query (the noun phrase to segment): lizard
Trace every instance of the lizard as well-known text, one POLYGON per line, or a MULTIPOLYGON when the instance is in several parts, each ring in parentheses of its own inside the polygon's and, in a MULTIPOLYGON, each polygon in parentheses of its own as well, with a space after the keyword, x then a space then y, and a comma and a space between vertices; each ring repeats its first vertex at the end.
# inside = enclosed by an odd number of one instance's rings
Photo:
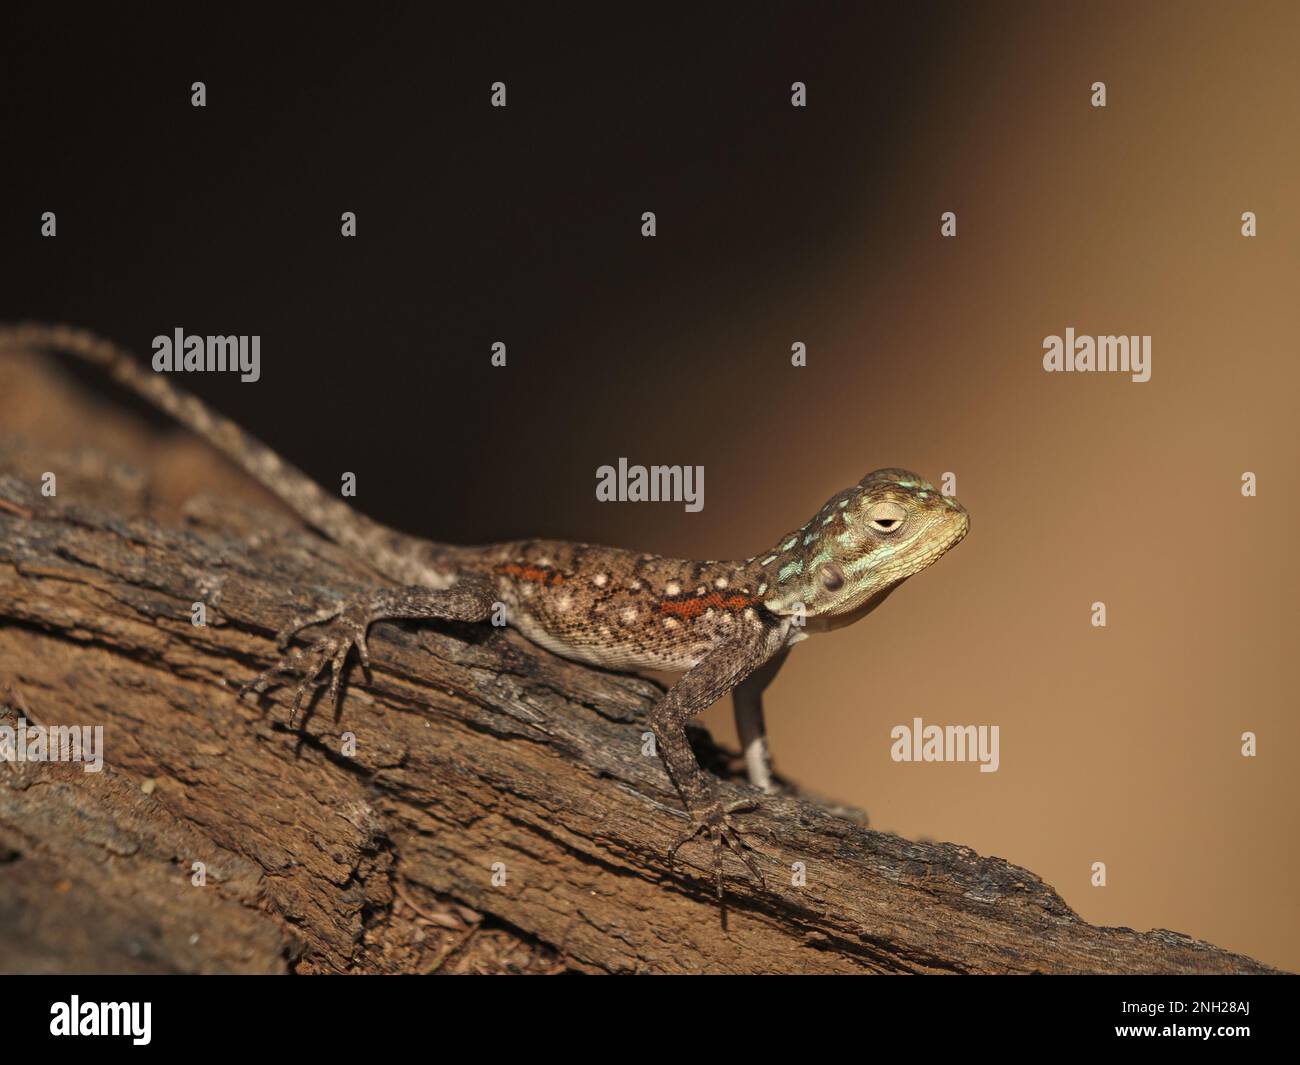
POLYGON ((282 657, 241 686, 240 697, 297 681, 288 720, 329 681, 328 700, 337 713, 340 684, 354 649, 367 676, 371 665, 366 633, 374 622, 393 619, 483 622, 502 604, 507 622, 532 643, 564 657, 612 670, 680 672, 680 679, 653 702, 647 715, 658 752, 691 822, 667 854, 671 867, 681 846, 704 834, 709 837, 719 900, 723 897, 723 852, 730 849, 761 886, 763 878, 735 816, 761 806, 758 797, 723 803, 714 777, 703 770, 687 740, 686 723, 730 692, 750 783, 763 795, 774 791, 761 696, 794 645, 814 634, 853 623, 873 610, 901 583, 934 563, 967 535, 970 519, 966 508, 918 475, 900 468, 879 468, 830 498, 813 517, 760 554, 733 561, 674 559, 619 548, 550 540, 527 540, 477 547, 454 546, 417 538, 379 524, 337 498, 230 420, 143 365, 114 343, 74 327, 28 323, 0 328, 0 346, 63 352, 94 365, 208 442, 282 500, 304 522, 356 555, 392 585, 293 619, 276 634, 282 657), (305 647, 290 645, 305 629, 321 627, 305 647))

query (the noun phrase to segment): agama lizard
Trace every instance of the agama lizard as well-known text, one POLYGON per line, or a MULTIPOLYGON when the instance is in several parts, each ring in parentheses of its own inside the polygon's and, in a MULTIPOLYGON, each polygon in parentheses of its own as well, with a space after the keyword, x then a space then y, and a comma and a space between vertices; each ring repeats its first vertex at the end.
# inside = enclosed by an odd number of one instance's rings
POLYGON ((759 806, 757 798, 723 804, 714 778, 701 768, 686 738, 685 723, 731 691, 750 782, 767 793, 773 789, 760 696, 794 644, 812 634, 854 622, 876 607, 900 583, 936 561, 966 536, 970 522, 965 508, 913 472, 880 468, 831 498, 806 524, 782 537, 766 552, 738 561, 681 560, 588 544, 533 540, 478 547, 451 546, 415 538, 377 524, 334 497, 235 425, 107 341, 75 328, 27 324, 0 329, 0 347, 40 348, 66 352, 107 370, 114 378, 185 425, 243 468, 310 524, 400 587, 375 592, 295 620, 277 634, 284 658, 243 686, 256 694, 297 674, 290 727, 303 698, 323 685, 328 667, 330 704, 337 706, 340 682, 353 647, 368 672, 367 629, 378 619, 444 619, 479 623, 503 603, 507 621, 531 641, 564 657, 616 670, 663 670, 684 674, 652 707, 648 716, 660 756, 690 815, 692 828, 674 844, 669 856, 703 832, 710 837, 720 899, 724 845, 732 849, 760 884, 763 880, 732 815, 759 806), (294 635, 311 626, 328 626, 304 649, 288 647, 294 635))

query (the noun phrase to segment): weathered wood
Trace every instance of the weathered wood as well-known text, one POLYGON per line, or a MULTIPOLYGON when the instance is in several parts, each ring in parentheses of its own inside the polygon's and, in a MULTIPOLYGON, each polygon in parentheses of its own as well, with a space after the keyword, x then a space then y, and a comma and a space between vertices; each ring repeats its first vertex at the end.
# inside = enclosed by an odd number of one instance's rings
POLYGON ((706 848, 688 844, 673 874, 663 856, 686 822, 657 757, 643 755, 644 713, 655 684, 568 663, 488 625, 375 626, 373 684, 348 689, 340 715, 311 713, 301 734, 285 730, 285 693, 260 706, 236 700, 233 688, 272 660, 271 632, 287 618, 371 582, 357 562, 302 530, 184 432, 165 437, 74 386, 48 360, 8 351, 0 366, 0 608, 0 722, 104 725, 106 769, 93 775, 72 764, 0 764, 0 971, 355 972, 447 971, 862 972, 1259 972, 1266 966, 1179 935, 1090 927, 1032 874, 954 845, 919 844, 867 830, 828 805, 788 797, 771 805, 764 893, 728 858, 732 899, 725 930, 710 891, 706 848), (58 472, 58 496, 48 500, 34 490, 43 471, 58 472), (207 604, 208 626, 191 625, 191 605, 207 604), (790 886, 793 862, 805 863, 807 886, 790 886), (504 863, 505 884, 493 885, 493 864, 504 863), (194 885, 195 862, 207 872, 205 886, 194 885))
POLYGON ((338 718, 321 709, 306 716, 302 735, 285 730, 285 691, 260 706, 238 701, 232 687, 272 660, 271 633, 289 617, 362 588, 368 579, 346 556, 279 516, 233 504, 196 509, 185 527, 170 527, 36 494, 29 483, 0 478, 0 676, 13 686, 8 723, 22 710, 44 723, 104 725, 107 769, 96 776, 69 765, 0 765, 0 923, 23 932, 0 939, 0 970, 387 971, 396 968, 367 947, 366 931, 395 904, 395 882, 455 898, 553 946, 569 967, 588 971, 974 973, 1031 972, 1262 972, 1268 967, 1178 934, 1091 927, 1033 874, 957 845, 916 843, 866 829, 816 803, 789 796, 771 804, 761 845, 768 890, 756 888, 731 858, 726 929, 711 893, 706 848, 688 844, 671 874, 663 856, 686 823, 659 760, 643 753, 644 715, 654 684, 565 662, 491 626, 380 624, 372 631, 373 684, 362 686, 355 668, 338 718), (797 861, 806 867, 807 885, 792 887, 790 869, 797 861), (191 886, 193 862, 206 865, 207 887, 191 886), (206 603, 208 626, 190 623, 195 602, 206 603), (345 732, 355 735, 355 753, 344 753, 345 732))

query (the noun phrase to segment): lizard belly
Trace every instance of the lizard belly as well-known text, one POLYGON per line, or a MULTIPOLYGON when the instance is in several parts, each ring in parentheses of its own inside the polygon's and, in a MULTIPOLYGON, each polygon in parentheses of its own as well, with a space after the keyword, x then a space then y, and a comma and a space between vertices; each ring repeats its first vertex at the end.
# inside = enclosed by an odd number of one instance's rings
POLYGON ((634 639, 619 639, 611 632, 608 637, 595 632, 589 637, 564 629, 558 631, 526 610, 516 610, 508 619, 530 641, 560 656, 613 670, 658 670, 682 672, 694 667, 707 649, 707 644, 699 648, 646 646, 634 639))

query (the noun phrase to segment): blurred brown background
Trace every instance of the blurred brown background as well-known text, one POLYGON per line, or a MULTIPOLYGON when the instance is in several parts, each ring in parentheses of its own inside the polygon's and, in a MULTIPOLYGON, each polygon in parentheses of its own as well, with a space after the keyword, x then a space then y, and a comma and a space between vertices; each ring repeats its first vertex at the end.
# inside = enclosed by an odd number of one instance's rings
MULTIPOLYGON (((769 729, 779 770, 817 790, 867 807, 877 829, 963 843, 1035 870, 1092 922, 1176 929, 1290 969, 1300 968, 1296 688, 1290 666, 1297 641, 1296 301, 1300 270, 1300 10, 1293 3, 800 8, 542 20, 512 13, 475 23, 417 14, 334 16, 310 25, 229 16, 197 26, 121 18, 102 26, 51 24, 40 11, 12 13, 5 58, 5 142, 18 146, 0 211, 3 318, 61 319, 101 330, 146 355, 152 335, 172 331, 262 334, 263 380, 254 386, 194 377, 191 387, 329 485, 356 470, 362 509, 414 533, 468 542, 546 534, 703 558, 750 556, 805 519, 832 492, 885 464, 954 474, 973 521, 969 540, 860 625, 801 645, 769 693, 769 729), (1153 335, 1153 379, 1043 373, 1041 339, 1071 326, 1080 333, 1153 335), (595 467, 618 459, 705 465, 706 508, 595 502, 595 467), (1001 768, 890 762, 889 729, 912 719, 1001 726, 1001 768), (491 81, 508 82, 509 109, 487 108, 491 81), (38 237, 42 210, 58 211, 58 239, 38 237), (358 238, 338 237, 340 211, 358 212, 358 238), (492 340, 509 344, 508 368, 487 366, 492 340), (789 107, 791 81, 808 82, 809 108, 789 107), (209 107, 189 107, 190 81, 207 81, 209 107), (659 237, 639 237, 641 211, 658 212, 659 237), (792 341, 808 343, 808 368, 788 366, 792 341), (958 238, 939 237, 939 214, 957 212, 958 238), (1259 498, 1239 495, 1245 470, 1259 474, 1259 498), (1108 107, 1089 107, 1090 84, 1107 83, 1108 107), (1240 756, 1244 730, 1259 734, 1259 757, 1240 756), (1092 601, 1107 603, 1108 628, 1089 625, 1092 601), (1089 886, 1092 862, 1107 863, 1108 887, 1089 886), (1245 210, 1258 214, 1259 237, 1239 235, 1245 210)), ((49 435, 56 416, 12 395, 0 412, 10 431, 49 435)), ((728 737, 729 707, 718 706, 706 723, 728 737)))

